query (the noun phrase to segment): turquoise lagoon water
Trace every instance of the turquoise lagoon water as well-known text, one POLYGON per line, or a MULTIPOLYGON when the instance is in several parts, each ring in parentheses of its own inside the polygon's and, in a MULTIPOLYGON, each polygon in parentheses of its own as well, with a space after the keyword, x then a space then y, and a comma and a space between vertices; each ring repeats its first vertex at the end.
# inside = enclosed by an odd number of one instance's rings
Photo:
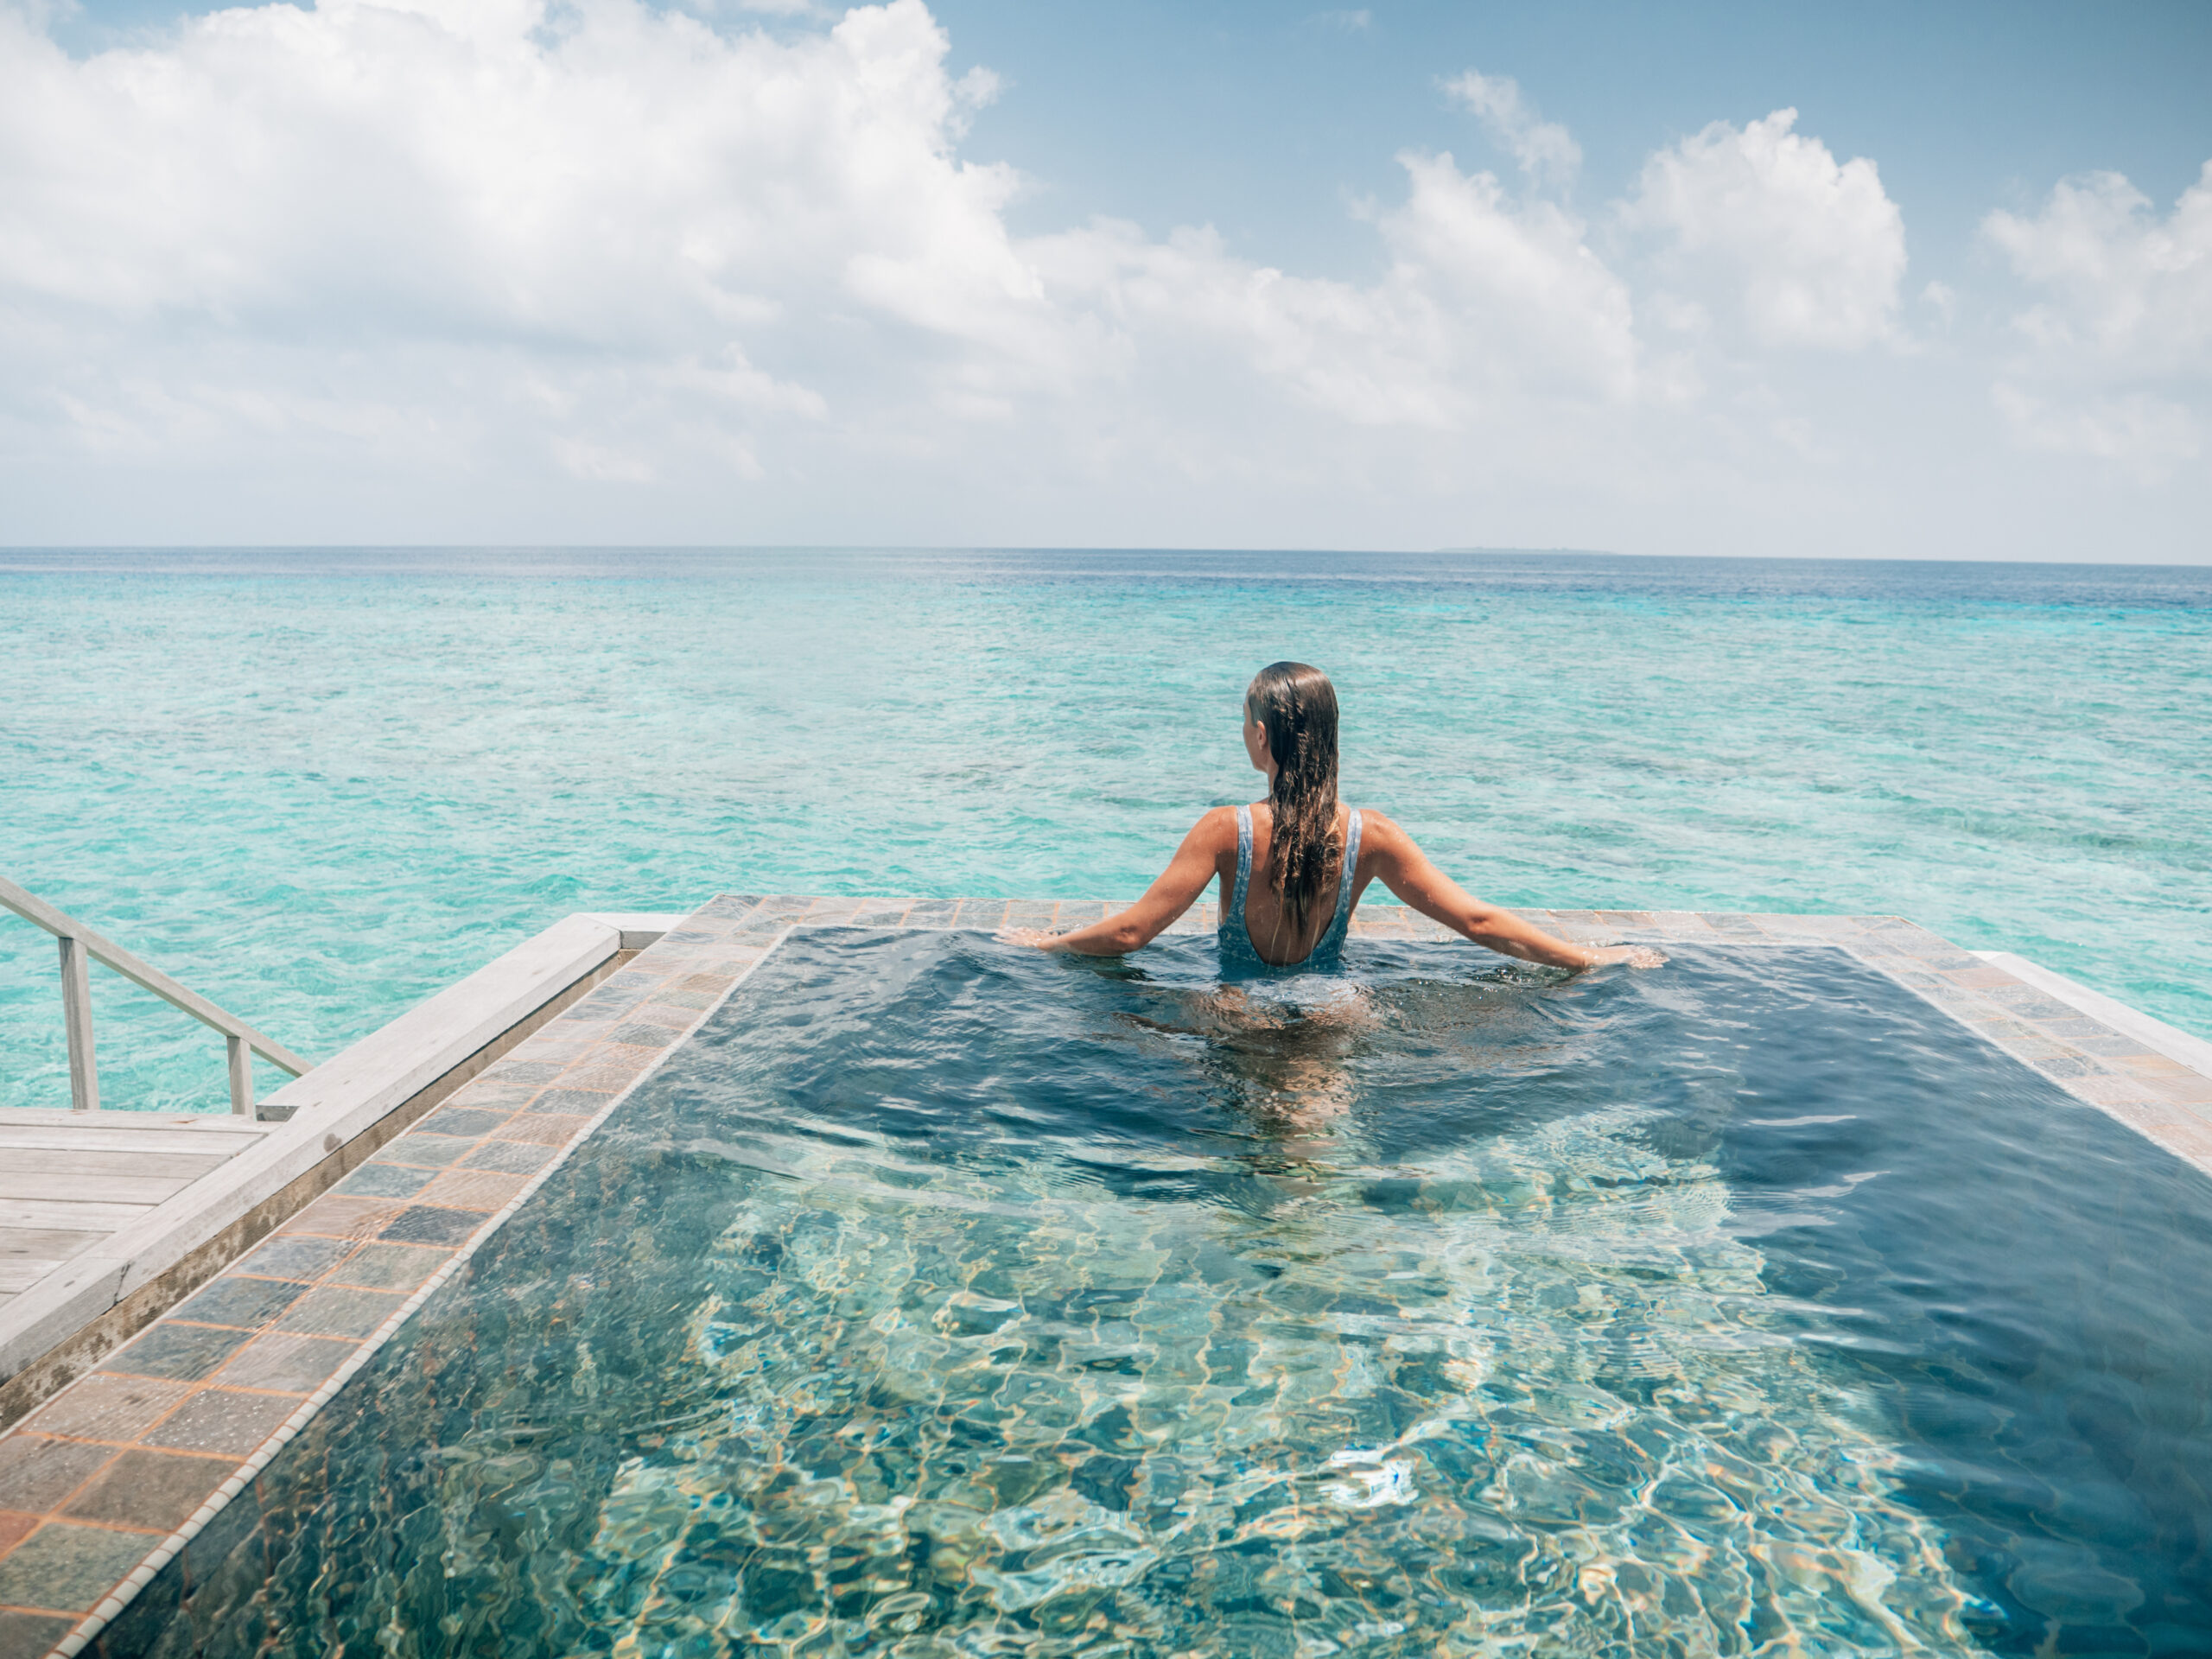
MULTIPOLYGON (((584 908, 685 908, 718 889, 1127 897, 1140 892, 1200 807, 1254 794, 1236 733, 1236 698, 1253 668, 1282 655, 1323 664, 1344 693, 1347 795, 1397 816, 1471 890, 1509 904, 1905 912, 1971 947, 2017 950, 2196 1033, 2212 1035, 2212 571, 2174 569, 1645 560, 1528 555, 303 552, 0 553, 0 868, 318 1059, 566 912, 584 908)), ((111 976, 95 975, 105 1096, 110 1105, 221 1108, 220 1045, 111 976)), ((0 1103, 61 1104, 67 1081, 50 942, 12 919, 0 925, 0 1103)))

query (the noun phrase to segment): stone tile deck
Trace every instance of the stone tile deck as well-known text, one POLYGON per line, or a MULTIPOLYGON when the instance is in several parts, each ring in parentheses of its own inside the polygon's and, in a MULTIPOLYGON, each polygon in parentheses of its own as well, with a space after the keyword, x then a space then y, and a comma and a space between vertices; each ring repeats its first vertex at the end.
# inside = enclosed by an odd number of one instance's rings
MULTIPOLYGON (((258 1518, 257 1476, 311 1416, 793 929, 834 926, 992 930, 1006 925, 1069 927, 1108 913, 1102 902, 726 896, 715 899, 304 1209, 272 1236, 0 1440, 0 1659, 44 1653, 140 1652, 194 1580, 258 1518)), ((1903 918, 1631 911, 1524 912, 1574 940, 1839 947, 1926 999, 2044 1076, 2196 1166, 2212 1173, 2212 1077, 1903 918)), ((1352 925, 1366 938, 1447 940, 1448 931, 1401 906, 1367 905, 1352 925)), ((1212 910, 1203 907, 1171 931, 1210 931, 1212 910)))

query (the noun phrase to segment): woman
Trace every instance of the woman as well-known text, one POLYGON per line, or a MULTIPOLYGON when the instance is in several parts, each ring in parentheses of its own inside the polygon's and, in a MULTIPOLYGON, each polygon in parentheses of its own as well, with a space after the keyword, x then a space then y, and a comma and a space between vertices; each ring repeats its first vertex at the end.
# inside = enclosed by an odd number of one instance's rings
POLYGON ((1211 880, 1221 881, 1220 949, 1224 971, 1327 966, 1338 960, 1353 910, 1369 881, 1377 879, 1408 906, 1493 951, 1577 972, 1612 962, 1653 967, 1665 959, 1645 946, 1584 947, 1560 940, 1510 912, 1471 898, 1434 866, 1405 832, 1379 812, 1346 808, 1338 801, 1338 702, 1328 677, 1308 664, 1278 661, 1260 671, 1246 693, 1243 736, 1251 765, 1268 778, 1268 799, 1251 806, 1211 809, 1189 831, 1166 870, 1131 908, 1096 924, 1061 935, 1014 929, 1001 936, 1008 941, 1094 956, 1117 956, 1145 946, 1198 899, 1211 880))

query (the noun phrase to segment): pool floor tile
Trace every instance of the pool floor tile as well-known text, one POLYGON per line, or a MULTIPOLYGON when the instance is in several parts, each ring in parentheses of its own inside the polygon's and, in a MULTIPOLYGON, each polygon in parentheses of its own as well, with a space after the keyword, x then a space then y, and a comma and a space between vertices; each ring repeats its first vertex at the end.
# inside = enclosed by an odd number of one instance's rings
POLYGON ((217 1388, 198 1391, 178 1410, 143 1436, 144 1444, 176 1451, 243 1457, 254 1451, 298 1406, 302 1395, 232 1392, 217 1388))
POLYGON ((155 1449, 124 1450, 67 1503, 63 1512, 71 1519, 142 1528, 165 1534, 181 1525, 235 1469, 237 1459, 155 1449))
MULTIPOLYGON (((94 1373, 83 1378, 41 1407, 21 1425, 24 1431, 72 1437, 81 1440, 127 1442, 136 1439, 192 1392, 188 1383, 94 1373)), ((6 1503, 5 1491, 0 1490, 0 1505, 6 1503)), ((0 1461, 4 1461, 4 1449, 0 1449, 0 1461)))
POLYGON ((88 1611, 144 1558, 160 1540, 149 1533, 49 1522, 0 1561, 0 1604, 77 1613, 88 1611))

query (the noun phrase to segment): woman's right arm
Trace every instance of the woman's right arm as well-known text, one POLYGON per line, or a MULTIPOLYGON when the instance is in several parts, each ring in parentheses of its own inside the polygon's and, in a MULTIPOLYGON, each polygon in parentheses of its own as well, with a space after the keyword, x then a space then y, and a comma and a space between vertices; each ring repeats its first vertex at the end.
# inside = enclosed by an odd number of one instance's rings
POLYGON ((1213 879, 1224 849, 1234 850, 1237 837, 1234 808, 1212 808, 1191 829, 1166 868, 1135 905, 1103 920, 1059 936, 1029 929, 1004 929, 998 936, 1002 941, 1090 956, 1120 956, 1143 947, 1198 900, 1213 879))
POLYGON ((1490 950, 1523 960, 1577 971, 1611 963, 1626 962, 1634 966, 1656 966, 1665 958, 1646 946, 1586 947, 1559 939, 1511 912, 1471 897, 1436 867, 1404 830, 1378 811, 1363 810, 1363 852, 1373 849, 1375 874, 1405 904, 1490 950))

